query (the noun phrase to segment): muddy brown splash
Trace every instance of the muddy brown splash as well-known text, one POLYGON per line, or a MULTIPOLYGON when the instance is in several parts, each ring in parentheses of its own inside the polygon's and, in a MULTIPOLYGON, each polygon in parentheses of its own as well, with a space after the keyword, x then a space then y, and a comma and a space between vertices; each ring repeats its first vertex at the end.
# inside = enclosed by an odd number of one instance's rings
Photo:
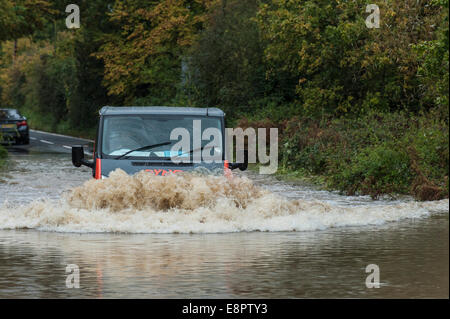
POLYGON ((193 210, 200 207, 215 207, 219 198, 226 198, 237 207, 245 209, 249 202, 268 194, 269 192, 255 186, 248 178, 232 178, 228 179, 220 176, 204 176, 185 173, 176 175, 156 176, 143 171, 133 176, 127 174, 119 169, 111 173, 109 179, 101 180, 90 180, 83 185, 72 190, 67 197, 67 201, 71 206, 84 209, 108 209, 114 212, 131 208, 139 210, 146 208, 165 211, 175 208, 187 210, 193 210))

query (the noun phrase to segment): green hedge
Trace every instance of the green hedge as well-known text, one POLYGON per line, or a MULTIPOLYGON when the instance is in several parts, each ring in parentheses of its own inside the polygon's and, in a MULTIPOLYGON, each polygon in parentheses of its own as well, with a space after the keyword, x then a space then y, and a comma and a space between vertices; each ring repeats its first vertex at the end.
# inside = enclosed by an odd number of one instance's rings
POLYGON ((376 198, 383 194, 409 194, 420 200, 432 200, 448 197, 449 146, 448 119, 441 120, 432 113, 416 115, 398 112, 382 114, 372 113, 358 118, 318 119, 310 119, 300 116, 296 116, 290 120, 276 121, 269 119, 247 119, 239 123, 242 127, 251 126, 279 127, 280 133, 280 172, 295 172, 302 176, 320 176, 329 189, 339 190, 347 194, 366 194, 376 198))

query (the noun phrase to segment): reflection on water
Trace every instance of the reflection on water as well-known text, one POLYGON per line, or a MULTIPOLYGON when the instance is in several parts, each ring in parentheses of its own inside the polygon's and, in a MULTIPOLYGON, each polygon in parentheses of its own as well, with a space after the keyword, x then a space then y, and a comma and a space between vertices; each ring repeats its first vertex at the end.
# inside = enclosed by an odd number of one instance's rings
POLYGON ((76 234, 30 231, 0 231, 0 297, 127 297, 131 298, 214 297, 324 298, 331 297, 448 297, 448 216, 438 215, 415 222, 405 222, 372 228, 351 228, 312 232, 286 233, 255 233, 172 235, 76 234), (382 287, 378 289, 366 289, 365 284, 365 267, 373 262, 380 267, 382 287), (66 289, 65 284, 65 267, 69 264, 77 264, 80 268, 80 289, 66 289))
MULTIPOLYGON (((95 297, 102 298, 121 297, 174 298, 220 297, 317 298, 340 297, 427 297, 449 298, 448 211, 441 211, 425 217, 408 219, 375 226, 329 228, 321 231, 295 232, 262 232, 218 234, 88 234, 48 232, 32 230, 0 230, 0 297, 39 297, 43 298, 62 297, 95 297), (380 266, 381 289, 367 289, 365 268, 369 263, 380 266), (80 268, 80 289, 68 289, 65 285, 66 276, 65 269, 68 264, 77 264, 80 268)), ((82 183, 91 177, 88 169, 80 170, 72 168, 68 155, 31 154, 13 155, 14 164, 8 173, 0 177, 0 204, 6 200, 17 206, 41 197, 59 198, 62 192, 82 183)), ((364 197, 346 197, 332 193, 316 191, 307 187, 283 183, 272 179, 253 176, 258 184, 278 194, 295 199, 312 199, 350 207, 373 207, 387 204, 373 201, 364 197)))

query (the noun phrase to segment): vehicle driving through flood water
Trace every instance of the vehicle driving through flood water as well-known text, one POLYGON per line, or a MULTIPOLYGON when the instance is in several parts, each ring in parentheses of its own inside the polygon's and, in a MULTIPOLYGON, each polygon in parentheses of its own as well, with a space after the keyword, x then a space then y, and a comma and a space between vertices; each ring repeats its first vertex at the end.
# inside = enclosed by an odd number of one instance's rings
POLYGON ((77 167, 84 165, 92 168, 94 178, 99 179, 106 177, 118 167, 129 174, 133 174, 143 170, 164 176, 168 173, 176 173, 194 170, 201 168, 211 172, 222 174, 228 170, 239 168, 244 171, 247 167, 247 163, 228 163, 225 157, 225 116, 224 112, 216 108, 157 107, 112 107, 106 106, 101 109, 97 137, 95 143, 94 157, 93 161, 85 160, 83 148, 79 145, 72 148, 72 163, 77 167), (172 133, 177 131, 181 137, 187 139, 184 142, 188 149, 175 151, 171 150, 179 136, 172 133), (203 161, 203 155, 213 152, 214 161, 203 161), (212 142, 209 137, 213 137, 212 142), (196 161, 196 157, 201 159, 196 161))

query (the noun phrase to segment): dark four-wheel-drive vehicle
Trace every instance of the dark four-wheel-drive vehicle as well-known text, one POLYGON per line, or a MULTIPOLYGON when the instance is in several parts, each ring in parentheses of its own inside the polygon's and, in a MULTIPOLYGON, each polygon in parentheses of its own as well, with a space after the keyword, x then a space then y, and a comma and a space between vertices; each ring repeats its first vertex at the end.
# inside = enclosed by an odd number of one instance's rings
POLYGON ((232 169, 238 168, 244 171, 247 167, 247 158, 244 154, 244 163, 227 163, 224 148, 225 143, 224 112, 217 108, 158 107, 113 107, 105 106, 100 111, 100 117, 96 140, 94 145, 93 160, 85 160, 83 146, 72 146, 72 162, 77 167, 84 165, 92 168, 94 178, 99 179, 108 177, 111 172, 119 168, 131 175, 139 171, 144 170, 163 176, 170 173, 195 170, 223 174, 232 169), (183 136, 188 139, 189 149, 173 150, 174 144, 178 143, 183 136), (213 161, 197 157, 206 149, 215 156, 213 161), (212 146, 211 142, 208 138, 212 132, 218 132, 221 140, 212 146), (180 131, 184 134, 178 140, 172 135, 180 131))
POLYGON ((0 108, 0 143, 5 144, 29 144, 29 129, 27 119, 19 113, 19 111, 15 109, 0 108))

